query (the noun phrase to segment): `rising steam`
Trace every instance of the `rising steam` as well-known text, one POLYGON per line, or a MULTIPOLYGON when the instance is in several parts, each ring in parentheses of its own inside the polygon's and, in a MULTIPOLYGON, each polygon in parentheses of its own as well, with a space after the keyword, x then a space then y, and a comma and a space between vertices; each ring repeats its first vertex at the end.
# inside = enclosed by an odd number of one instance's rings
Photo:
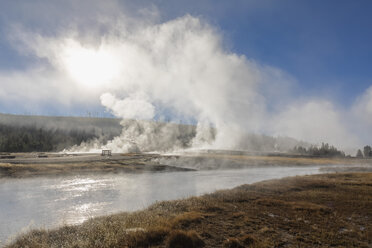
POLYGON ((104 43, 107 47, 114 44, 121 57, 121 62, 123 70, 119 80, 112 82, 112 91, 101 95, 101 103, 116 116, 124 119, 149 120, 166 114, 178 116, 184 120, 190 120, 196 123, 197 128, 188 134, 186 140, 179 140, 182 136, 178 127, 166 124, 161 125, 150 122, 138 121, 122 121, 123 131, 122 135, 109 142, 106 146, 116 151, 130 151, 137 150, 144 151, 178 149, 186 146, 201 147, 235 148, 243 134, 261 129, 264 107, 264 100, 259 91, 263 69, 243 56, 239 56, 225 50, 218 34, 208 25, 196 18, 190 16, 186 16, 169 22, 140 29, 121 37, 108 38, 104 43))
MULTIPOLYGON (((103 145, 97 141, 71 149, 77 151, 90 151, 97 150, 104 146, 118 152, 149 151, 167 151, 187 148, 250 149, 255 141, 251 139, 253 133, 280 136, 287 136, 314 143, 329 142, 342 148, 353 148, 361 144, 360 140, 350 130, 350 113, 370 120, 365 114, 350 110, 339 110, 330 101, 314 99, 302 100, 292 100, 288 88, 295 81, 283 72, 275 68, 261 65, 226 48, 221 35, 215 28, 199 18, 188 15, 162 23, 150 21, 135 25, 123 18, 119 21, 104 23, 112 29, 100 37, 100 42, 91 43, 70 30, 63 32, 57 37, 47 37, 20 30, 15 37, 22 42, 37 56, 48 60, 55 70, 53 75, 70 84, 85 87, 94 83, 90 90, 86 90, 86 94, 100 99, 102 105, 115 116, 121 118, 123 129, 121 135, 103 145), (82 77, 76 70, 73 75, 69 75, 71 60, 76 55, 72 52, 80 48, 94 51, 101 56, 105 55, 105 63, 92 63, 92 68, 85 66, 84 70, 93 74, 85 73, 82 77), (103 66, 102 71, 115 72, 108 75, 96 74, 96 78, 102 78, 101 82, 89 81, 98 69, 97 65, 103 66), (175 125, 170 122, 180 121, 194 125, 175 125), (63 54, 71 54, 67 61, 63 54)), ((283 138, 279 137, 269 149, 283 150, 289 146, 283 144, 283 138)), ((371 94, 367 94, 359 102, 368 102, 371 94)), ((87 61, 95 59, 94 53, 86 52, 90 56, 87 61)), ((255 140, 266 140, 255 135, 255 140)), ((366 128, 371 124, 364 121, 366 128)), ((258 147, 266 147, 262 143, 258 147)))

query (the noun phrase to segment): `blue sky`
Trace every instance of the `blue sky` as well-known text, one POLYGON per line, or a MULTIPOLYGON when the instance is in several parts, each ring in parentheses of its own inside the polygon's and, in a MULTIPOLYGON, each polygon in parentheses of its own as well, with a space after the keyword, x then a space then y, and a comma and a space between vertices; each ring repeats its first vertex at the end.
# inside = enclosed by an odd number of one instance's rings
POLYGON ((205 1, 182 5, 181 9, 177 2, 170 6, 162 0, 162 5, 170 16, 176 16, 187 12, 205 17, 213 23, 223 31, 231 49, 263 63, 280 68, 294 76, 298 80, 299 91, 303 94, 321 94, 325 92, 335 97, 340 104, 348 104, 372 84, 372 47, 372 32, 371 28, 372 20, 372 1, 340 1, 336 0, 320 1, 294 1, 228 1, 209 1, 205 1))

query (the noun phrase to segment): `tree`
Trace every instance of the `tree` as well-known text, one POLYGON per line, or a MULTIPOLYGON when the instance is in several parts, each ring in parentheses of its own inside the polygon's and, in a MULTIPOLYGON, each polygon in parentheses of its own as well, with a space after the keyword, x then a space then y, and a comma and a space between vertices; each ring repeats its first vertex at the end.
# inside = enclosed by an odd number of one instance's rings
POLYGON ((311 146, 307 149, 303 147, 299 146, 294 147, 293 152, 298 154, 305 155, 313 156, 328 157, 345 157, 345 153, 342 151, 340 151, 335 147, 326 143, 322 143, 321 147, 319 148, 316 146, 311 146))
POLYGON ((357 158, 362 158, 363 156, 363 154, 361 150, 359 148, 356 155, 357 158))
POLYGON ((368 145, 364 147, 364 157, 372 157, 372 151, 371 146, 368 145))
POLYGON ((47 129, 37 128, 33 126, 16 127, 2 124, 0 124, 0 152, 42 152, 59 151, 65 148, 71 147, 73 145, 78 145, 82 143, 99 137, 95 133, 83 130, 77 130, 66 131, 58 129, 47 129))

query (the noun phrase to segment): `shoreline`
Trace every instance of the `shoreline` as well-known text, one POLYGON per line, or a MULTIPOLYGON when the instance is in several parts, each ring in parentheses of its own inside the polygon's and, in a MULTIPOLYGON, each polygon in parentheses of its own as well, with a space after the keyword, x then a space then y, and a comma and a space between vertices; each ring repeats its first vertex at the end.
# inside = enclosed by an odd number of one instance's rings
POLYGON ((225 247, 244 247, 250 244, 254 247, 270 247, 274 246, 293 247, 333 246, 338 247, 369 247, 372 243, 372 173, 337 173, 306 176, 300 176, 264 181, 249 185, 244 185, 228 190, 221 190, 211 194, 180 200, 161 202, 155 204, 144 210, 128 213, 120 213, 112 215, 94 218, 78 226, 67 226, 51 230, 34 230, 26 234, 20 235, 13 244, 7 247, 35 247, 43 246, 86 247, 98 246, 103 247, 144 247, 148 246, 157 247, 164 247, 171 242, 181 237, 195 247, 225 247))
POLYGON ((349 166, 351 170, 364 167, 368 171, 372 171, 372 159, 340 158, 326 158, 285 155, 276 156, 272 155, 245 155, 238 154, 188 153, 181 155, 139 154, 114 154, 109 157, 98 154, 73 154, 51 153, 20 153, 4 155, 4 158, 0 159, 0 178, 23 178, 39 176, 58 176, 79 174, 120 173, 164 172, 205 170, 228 169, 239 169, 256 167, 281 166, 304 166, 317 165, 324 166, 325 171, 329 168, 331 172, 333 170, 328 166, 349 166))
POLYGON ((135 154, 116 154, 110 157, 102 156, 98 154, 67 154, 43 153, 42 157, 38 157, 37 153, 24 153, 15 155, 15 158, 9 159, 0 159, 0 178, 22 178, 42 176, 59 176, 81 174, 132 173, 155 172, 191 171, 194 169, 189 169, 166 165, 154 162, 160 155, 155 154, 151 155, 135 154))

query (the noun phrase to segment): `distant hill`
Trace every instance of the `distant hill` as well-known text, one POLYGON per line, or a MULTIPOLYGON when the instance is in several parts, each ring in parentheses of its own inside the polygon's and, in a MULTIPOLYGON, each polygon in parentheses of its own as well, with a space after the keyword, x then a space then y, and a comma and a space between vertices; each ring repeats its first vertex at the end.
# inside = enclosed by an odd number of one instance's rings
POLYGON ((88 130, 95 129, 98 134, 104 132, 110 133, 115 136, 120 134, 122 128, 120 125, 120 119, 112 118, 103 118, 81 117, 72 117, 50 116, 41 116, 19 115, 4 114, 0 113, 0 124, 13 126, 14 127, 30 127, 41 128, 51 130, 58 129, 66 131, 77 130, 88 130))
POLYGON ((0 152, 31 152, 35 151, 40 152, 59 151, 74 145, 78 145, 83 142, 86 142, 93 139, 100 139, 103 143, 111 139, 116 136, 120 135, 122 129, 119 119, 109 118, 70 117, 35 116, 0 114, 0 152))

